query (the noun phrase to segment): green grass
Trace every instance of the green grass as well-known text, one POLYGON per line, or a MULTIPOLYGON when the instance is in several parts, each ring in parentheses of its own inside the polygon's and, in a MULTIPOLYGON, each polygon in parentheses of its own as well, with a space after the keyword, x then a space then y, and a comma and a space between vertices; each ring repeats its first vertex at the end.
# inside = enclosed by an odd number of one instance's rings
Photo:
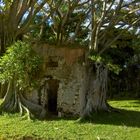
POLYGON ((108 102, 112 105, 112 106, 121 109, 120 113, 115 112, 111 113, 94 114, 92 120, 86 120, 82 122, 78 122, 77 120, 71 119, 58 119, 43 121, 34 120, 30 121, 25 119, 18 116, 18 114, 12 115, 5 114, 1 116, 0 117, 0 136, 1 140, 5 140, 10 139, 14 140, 18 139, 31 140, 31 138, 37 139, 50 140, 139 140, 140 138, 140 100, 120 100, 114 101, 116 100, 108 102))

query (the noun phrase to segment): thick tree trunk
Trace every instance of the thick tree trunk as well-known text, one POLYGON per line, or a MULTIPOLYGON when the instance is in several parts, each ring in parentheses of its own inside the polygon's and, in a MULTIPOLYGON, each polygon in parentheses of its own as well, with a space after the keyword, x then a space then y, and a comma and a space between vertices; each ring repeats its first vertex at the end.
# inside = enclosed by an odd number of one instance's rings
POLYGON ((108 73, 107 69, 102 63, 98 63, 97 65, 96 63, 96 74, 94 70, 93 71, 93 66, 88 66, 88 70, 86 76, 86 83, 84 84, 85 86, 85 90, 83 90, 83 93, 81 97, 81 116, 82 118, 88 116, 90 116, 93 112, 104 111, 109 111, 109 105, 107 103, 107 95, 106 97, 107 89, 107 73, 108 73))

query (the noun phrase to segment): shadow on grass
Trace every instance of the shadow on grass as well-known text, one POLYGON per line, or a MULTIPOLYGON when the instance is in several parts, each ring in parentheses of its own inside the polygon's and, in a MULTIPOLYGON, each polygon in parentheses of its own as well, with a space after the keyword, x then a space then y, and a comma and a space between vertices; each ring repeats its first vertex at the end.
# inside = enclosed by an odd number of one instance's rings
POLYGON ((82 123, 86 123, 101 124, 117 125, 124 126, 136 127, 140 128, 140 113, 139 111, 135 111, 127 110, 120 109, 119 111, 121 112, 116 112, 106 113, 108 112, 97 113, 93 114, 91 118, 89 118, 83 119, 78 122, 82 123))
POLYGON ((136 127, 140 128, 140 111, 135 111, 129 110, 119 109, 119 112, 103 112, 95 113, 91 116, 93 117, 82 119, 82 120, 77 117, 69 117, 59 118, 55 116, 53 118, 52 116, 46 119, 46 121, 61 121, 65 120, 67 121, 71 120, 75 121, 79 123, 85 123, 102 124, 107 124, 112 125, 125 126, 136 127))
MULTIPOLYGON (((77 120, 78 120, 78 117, 73 118, 73 117, 66 118, 66 117, 64 118, 60 118, 56 117, 54 118, 52 117, 49 119, 46 120, 52 121, 71 120, 76 120, 74 121, 81 123, 88 123, 99 124, 114 125, 123 126, 136 127, 140 128, 140 111, 134 110, 118 109, 116 109, 120 112, 109 112, 111 113, 105 112, 94 113, 93 112, 92 117, 80 120, 80 121, 76 121, 77 120)), ((134 109, 138 109, 140 106, 140 100, 133 100, 130 102, 127 103, 129 104, 121 103, 120 102, 119 107, 129 108, 134 107, 134 109)), ((124 101, 123 99, 122 101, 124 101)))
POLYGON ((133 102, 139 104, 140 104, 140 100, 136 100, 136 101, 133 102))

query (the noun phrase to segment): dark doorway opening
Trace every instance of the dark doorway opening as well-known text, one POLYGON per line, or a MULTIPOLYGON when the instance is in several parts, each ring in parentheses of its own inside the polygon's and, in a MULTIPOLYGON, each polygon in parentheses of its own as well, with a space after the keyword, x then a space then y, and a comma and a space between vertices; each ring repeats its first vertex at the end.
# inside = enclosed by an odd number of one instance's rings
POLYGON ((48 95, 48 112, 52 114, 57 115, 58 114, 57 107, 57 96, 59 85, 59 80, 53 79, 52 79, 48 80, 48 82, 49 89, 47 90, 49 90, 48 95))

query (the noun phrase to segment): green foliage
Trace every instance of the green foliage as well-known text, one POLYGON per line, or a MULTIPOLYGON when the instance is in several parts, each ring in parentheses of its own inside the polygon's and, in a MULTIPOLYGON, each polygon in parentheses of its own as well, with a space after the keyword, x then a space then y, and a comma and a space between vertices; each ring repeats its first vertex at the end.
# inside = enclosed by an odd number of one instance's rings
POLYGON ((104 61, 103 60, 103 59, 100 55, 94 54, 95 55, 91 54, 93 55, 89 56, 90 59, 94 61, 99 63, 104 61))
POLYGON ((39 56, 38 57, 32 49, 30 45, 24 42, 21 42, 19 41, 13 44, 13 45, 9 47, 5 54, 0 59, 0 82, 3 83, 13 80, 16 81, 16 86, 20 88, 19 89, 26 89, 30 87, 34 86, 34 84, 36 84, 35 80, 33 80, 35 77, 35 75, 39 69, 39 65, 41 64, 41 60, 39 56))
MULTIPOLYGON (((116 29, 112 28, 107 34, 107 41, 109 37, 110 41, 111 40, 121 32, 123 31, 123 33, 109 48, 104 51, 104 53, 99 54, 93 51, 91 53, 89 58, 95 62, 102 63, 100 62, 104 63, 104 65, 108 67, 108 69, 116 74, 119 74, 120 70, 121 71, 127 67, 131 60, 134 56, 134 55, 138 54, 139 56, 140 51, 139 47, 140 45, 140 41, 138 35, 135 35, 137 34, 131 32, 124 29, 116 29)), ((99 48, 102 49, 103 49, 104 45, 103 44, 99 44, 99 48)))
POLYGON ((106 55, 101 56, 97 54, 93 54, 90 56, 88 57, 93 61, 97 63, 104 63, 104 64, 108 69, 109 70, 115 73, 116 74, 120 74, 118 73, 122 70, 120 66, 116 64, 114 64, 110 56, 106 55))
POLYGON ((116 74, 120 74, 118 73, 122 70, 119 65, 114 64, 110 63, 108 63, 107 66, 109 70, 114 72, 116 74))
POLYGON ((133 49, 134 47, 135 53, 136 54, 138 54, 139 56, 140 52, 140 36, 132 40, 133 47, 132 45, 133 49))

